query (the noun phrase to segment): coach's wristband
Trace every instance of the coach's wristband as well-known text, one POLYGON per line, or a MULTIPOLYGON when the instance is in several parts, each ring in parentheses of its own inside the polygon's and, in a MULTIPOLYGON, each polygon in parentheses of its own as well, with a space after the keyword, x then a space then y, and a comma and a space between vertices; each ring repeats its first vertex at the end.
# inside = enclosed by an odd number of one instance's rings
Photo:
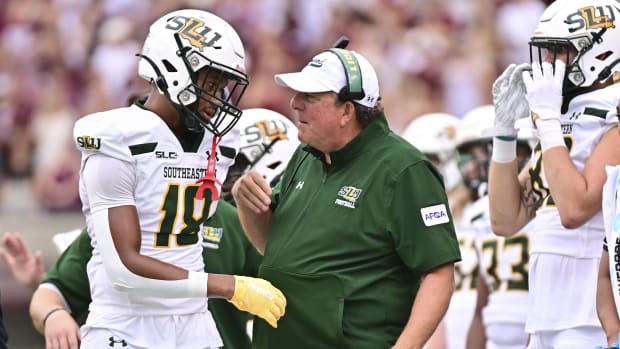
POLYGON ((46 323, 49 317, 54 313, 61 310, 64 311, 66 311, 65 308, 59 307, 57 308, 51 309, 51 310, 47 312, 42 321, 43 325, 43 328, 45 328, 46 323))
POLYGON ((515 137, 511 139, 507 138, 501 138, 497 136, 493 138, 492 161, 500 163, 509 163, 516 159, 516 148, 517 142, 515 137))

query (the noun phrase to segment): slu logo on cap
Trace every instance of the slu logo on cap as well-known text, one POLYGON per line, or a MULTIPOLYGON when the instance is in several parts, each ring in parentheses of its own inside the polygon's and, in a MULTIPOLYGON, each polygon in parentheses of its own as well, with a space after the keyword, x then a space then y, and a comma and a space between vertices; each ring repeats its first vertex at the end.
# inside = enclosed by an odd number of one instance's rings
POLYGON ((449 222, 450 220, 445 204, 436 205, 423 208, 420 210, 425 226, 432 226, 449 222))
POLYGON ((359 189, 352 186, 343 186, 339 191, 337 195, 340 197, 335 200, 335 204, 346 207, 351 208, 355 208, 355 204, 361 193, 363 189, 359 189))

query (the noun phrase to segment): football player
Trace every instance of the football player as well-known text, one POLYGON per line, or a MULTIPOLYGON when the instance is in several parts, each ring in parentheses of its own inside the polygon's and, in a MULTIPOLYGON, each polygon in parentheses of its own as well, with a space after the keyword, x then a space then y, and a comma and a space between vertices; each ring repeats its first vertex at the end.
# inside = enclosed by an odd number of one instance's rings
POLYGON ((456 149, 456 140, 457 128, 460 121, 456 116, 445 113, 429 113, 417 117, 407 125, 401 135, 404 138, 426 155, 440 171, 444 179, 445 187, 448 193, 459 186, 462 182, 461 176, 457 164, 458 156, 456 149))
POLYGON ((502 236, 511 236, 521 231, 526 223, 531 234, 528 313, 526 331, 531 334, 528 348, 586 348, 605 343, 607 338, 596 315, 596 286, 604 229, 601 211, 602 189, 606 178, 605 165, 620 165, 620 136, 615 129, 618 120, 614 114, 620 95, 620 87, 614 84, 613 75, 620 61, 620 13, 616 0, 558 0, 548 6, 530 40, 531 70, 521 65, 510 65, 494 85, 493 94, 496 113, 489 183, 490 214, 493 232, 502 236), (519 174, 516 156, 517 133, 515 119, 530 117, 537 131, 540 144, 535 150, 529 164, 519 174))
MULTIPOLYGON (((54 235, 53 240, 62 254, 47 274, 33 296, 31 304, 31 311, 35 327, 44 333, 49 347, 66 348, 76 348, 79 337, 79 328, 75 318, 79 319, 86 313, 90 298, 86 264, 93 252, 86 229, 80 234, 79 230, 54 235), (46 324, 42 327, 43 316, 58 307, 68 310, 54 312, 46 320, 46 324)), ((223 186, 222 196, 233 198, 224 192, 238 177, 230 174, 255 169, 270 181, 276 181, 292 154, 299 144, 296 126, 285 116, 267 109, 254 108, 244 110, 242 119, 234 126, 240 131, 241 148, 223 186)), ((206 272, 222 273, 255 276, 260 257, 258 253, 251 245, 240 228, 235 208, 225 201, 220 201, 216 212, 207 222, 202 230, 203 240, 203 256, 206 272)), ((251 348, 250 338, 239 334, 245 332, 248 318, 247 313, 241 312, 222 299, 210 299, 208 305, 213 315, 225 347, 238 348, 251 348)), ((10 249, 4 256, 13 263, 7 263, 16 279, 24 286, 34 288, 41 282, 43 266, 39 255, 33 254, 18 235, 6 234, 5 238, 22 247, 10 249), (25 268, 17 264, 32 266, 25 268)))
MULTIPOLYGON (((465 324, 469 328, 466 347, 471 349, 480 348, 509 349, 526 348, 528 337, 525 331, 525 324, 527 303, 529 256, 529 236, 526 228, 514 236, 503 238, 492 233, 490 220, 488 196, 484 193, 479 199, 473 202, 467 207, 463 220, 463 229, 470 233, 475 250, 477 275, 475 295, 476 299, 471 323, 465 324)), ((470 113, 479 120, 471 125, 479 125, 477 137, 473 136, 459 146, 461 157, 467 161, 476 161, 473 165, 468 166, 462 161, 463 167, 480 175, 476 181, 468 180, 467 183, 482 183, 486 186, 489 161, 491 156, 492 137, 484 135, 484 130, 493 125, 494 109, 492 105, 474 108, 470 113)), ((519 131, 517 137, 517 158, 521 167, 525 165, 533 150, 536 135, 532 127, 526 123, 527 119, 519 119, 519 131)))
POLYGON ((218 348, 222 343, 207 305, 207 297, 226 298, 240 309, 258 315, 274 327, 284 312, 286 300, 280 291, 265 280, 248 277, 204 272, 200 231, 204 223, 215 211, 224 179, 238 149, 238 132, 232 130, 242 111, 236 106, 248 85, 243 44, 234 29, 222 19, 206 11, 182 10, 164 15, 152 24, 142 50, 138 69, 139 75, 151 83, 153 88, 144 104, 88 115, 77 121, 74 128, 75 144, 82 153, 80 176, 80 195, 94 253, 87 266, 92 299, 87 320, 82 329, 81 348, 97 348, 108 344, 130 347, 218 348))
POLYGON ((470 220, 472 206, 478 199, 486 194, 487 171, 488 163, 487 146, 481 141, 481 130, 487 127, 492 122, 485 111, 487 107, 477 107, 465 114, 457 127, 455 146, 458 156, 458 165, 464 185, 467 191, 466 201, 462 204, 460 217, 456 225, 456 229, 462 260, 455 265, 455 290, 452 296, 448 310, 444 318, 447 346, 451 349, 465 349, 468 326, 473 315, 476 296, 476 288, 478 277, 478 267, 474 241, 475 241, 475 232, 472 228, 470 220))

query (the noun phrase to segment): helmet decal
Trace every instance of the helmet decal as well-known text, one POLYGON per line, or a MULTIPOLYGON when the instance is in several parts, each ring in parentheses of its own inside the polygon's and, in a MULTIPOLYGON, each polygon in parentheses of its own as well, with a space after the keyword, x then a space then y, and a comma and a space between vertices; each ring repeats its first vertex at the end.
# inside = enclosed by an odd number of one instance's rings
POLYGON ((212 30, 212 29, 205 25, 205 22, 199 19, 191 17, 176 16, 166 26, 166 28, 175 31, 184 39, 188 40, 191 46, 195 47, 201 51, 206 47, 212 47, 216 42, 222 38, 221 34, 212 30), (207 35, 211 33, 212 35, 207 42, 207 35))
POLYGON ((272 141, 276 139, 280 140, 284 140, 288 139, 288 129, 290 128, 289 124, 282 120, 272 119, 261 119, 249 125, 242 131, 245 137, 247 137, 246 141, 249 143, 258 141, 262 139, 268 141, 272 141))
POLYGON ((596 6, 598 7, 591 6, 580 8, 576 12, 569 15, 566 20, 566 24, 571 25, 576 24, 576 27, 569 27, 569 32, 574 32, 583 29, 588 30, 606 28, 615 28, 615 14, 611 5, 607 5, 605 6, 596 6))

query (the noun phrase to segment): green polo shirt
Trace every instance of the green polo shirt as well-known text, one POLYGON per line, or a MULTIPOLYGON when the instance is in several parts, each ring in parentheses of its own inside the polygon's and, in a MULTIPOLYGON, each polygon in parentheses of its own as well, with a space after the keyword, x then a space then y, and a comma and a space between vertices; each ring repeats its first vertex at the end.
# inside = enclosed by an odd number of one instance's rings
MULTIPOLYGON (((203 230, 203 255, 206 272, 252 276, 256 276, 261 257, 247 239, 239 223, 235 207, 224 201, 220 201, 215 214, 207 221, 203 230)), ((74 317, 78 318, 86 314, 91 300, 86 265, 92 254, 89 236, 85 228, 78 237, 58 259, 47 274, 42 282, 54 284, 63 294, 71 310, 74 317)), ((239 311, 230 303, 223 299, 214 299, 209 299, 208 305, 226 348, 236 349, 251 348, 251 342, 246 333, 247 321, 252 318, 248 313, 239 311)))
POLYGON ((266 249, 259 275, 280 288, 287 298, 286 314, 279 321, 277 330, 260 320, 254 321, 254 348, 266 349, 389 348, 394 344, 407 322, 422 276, 440 265, 460 260, 460 253, 441 176, 427 159, 406 141, 389 130, 385 118, 378 118, 341 150, 331 153, 332 164, 327 164, 319 152, 309 147, 300 147, 292 157, 280 183, 273 192, 273 212, 266 249))

